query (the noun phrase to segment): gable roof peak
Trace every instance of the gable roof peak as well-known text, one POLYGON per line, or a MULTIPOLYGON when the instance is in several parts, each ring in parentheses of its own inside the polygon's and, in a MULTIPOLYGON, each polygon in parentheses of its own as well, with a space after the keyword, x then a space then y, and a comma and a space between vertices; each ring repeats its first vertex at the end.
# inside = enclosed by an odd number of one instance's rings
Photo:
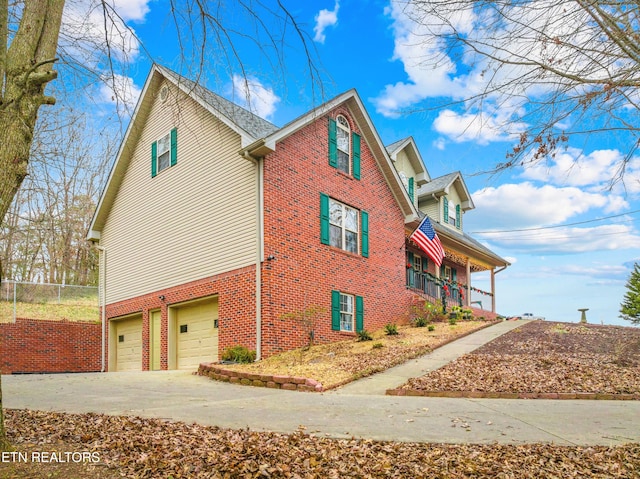
POLYGON ((278 129, 278 127, 245 108, 213 92, 200 84, 185 77, 162 65, 154 64, 153 69, 180 88, 183 92, 197 101, 204 107, 241 135, 244 143, 250 143, 255 140, 269 135, 278 129))

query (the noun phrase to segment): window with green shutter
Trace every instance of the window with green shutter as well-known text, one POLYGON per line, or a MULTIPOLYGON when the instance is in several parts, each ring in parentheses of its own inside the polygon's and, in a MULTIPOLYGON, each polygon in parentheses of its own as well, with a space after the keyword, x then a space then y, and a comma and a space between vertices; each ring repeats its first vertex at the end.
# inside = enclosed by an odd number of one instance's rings
POLYGON ((361 217, 361 253, 363 257, 369 257, 369 220, 368 213, 362 209, 360 213, 361 217))
POLYGON ((408 191, 410 199, 413 203, 415 201, 414 196, 414 178, 412 177, 411 176, 408 180, 408 191))
POLYGON ((321 192, 320 197, 320 240, 321 244, 326 244, 356 254, 360 253, 364 257, 369 257, 369 217, 367 212, 363 210, 358 210, 333 199, 321 192))
POLYGON ((332 330, 338 331, 353 332, 362 331, 364 328, 364 304, 363 297, 342 292, 334 289, 331 293, 331 304, 332 330))
POLYGON ((154 177, 164 170, 177 164, 177 129, 173 128, 169 133, 152 143, 151 148, 151 176, 154 177))
POLYGON ((334 119, 330 118, 328 125, 328 141, 329 149, 328 153, 329 165, 356 179, 360 180, 361 174, 361 137, 356 133, 351 131, 350 124, 344 115, 339 115, 334 119))
POLYGON ((444 221, 442 222, 446 223, 448 222, 449 214, 449 202, 447 197, 443 197, 443 217, 444 221))

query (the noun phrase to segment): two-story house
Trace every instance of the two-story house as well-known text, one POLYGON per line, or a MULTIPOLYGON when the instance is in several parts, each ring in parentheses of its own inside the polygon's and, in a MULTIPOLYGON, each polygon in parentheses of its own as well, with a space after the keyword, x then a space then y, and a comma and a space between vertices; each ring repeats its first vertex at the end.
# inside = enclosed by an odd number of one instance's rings
MULTIPOLYGON (((280 128, 165 68, 155 64, 147 80, 92 221, 88 238, 97 244, 100 254, 104 360, 107 370, 196 369, 199 363, 215 361, 222 349, 239 344, 256 350, 259 358, 306 344, 308 333, 295 321, 284 319, 287 314, 313 307, 322 309, 313 328, 314 342, 329 342, 353 336, 360 329, 374 330, 406 316, 414 295, 430 293, 424 288, 418 290, 406 265, 412 246, 406 237, 431 205, 448 196, 451 210, 463 212, 473 206, 460 177, 430 194, 430 178, 412 139, 385 148, 355 90, 348 91, 280 128)), ((468 274, 457 273, 458 282, 480 265, 487 270, 500 261, 485 261, 486 247, 475 251, 465 234, 451 229, 451 241, 443 237, 450 271, 464 264, 468 274)), ((413 265, 420 256, 414 252, 413 265)))

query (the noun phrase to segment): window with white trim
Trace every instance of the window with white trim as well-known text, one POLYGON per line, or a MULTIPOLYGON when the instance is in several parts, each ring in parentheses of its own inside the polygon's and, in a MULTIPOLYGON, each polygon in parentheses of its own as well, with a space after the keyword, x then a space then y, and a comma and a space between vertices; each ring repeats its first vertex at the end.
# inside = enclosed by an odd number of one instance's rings
POLYGON ((340 293, 340 330, 343 331, 354 332, 354 296, 348 294, 340 293))
POLYGON ((170 151, 171 145, 171 140, 170 133, 157 140, 157 169, 158 173, 169 167, 171 163, 171 155, 170 151))
POLYGON ((329 197, 329 217, 330 245, 356 254, 358 253, 359 219, 359 211, 329 197))
POLYGON ((337 128, 336 132, 337 146, 337 168, 347 174, 350 174, 350 170, 351 132, 349 124, 346 118, 342 115, 338 115, 336 119, 336 124, 337 128))

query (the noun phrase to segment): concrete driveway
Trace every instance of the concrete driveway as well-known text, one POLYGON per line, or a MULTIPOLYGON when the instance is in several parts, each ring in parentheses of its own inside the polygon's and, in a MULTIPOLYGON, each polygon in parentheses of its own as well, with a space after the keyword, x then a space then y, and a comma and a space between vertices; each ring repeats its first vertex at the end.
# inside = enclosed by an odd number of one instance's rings
POLYGON ((304 425, 306 432, 329 437, 357 437, 378 440, 461 443, 522 443, 545 442, 568 445, 610 445, 640 441, 640 401, 590 401, 459 399, 385 396, 381 394, 348 393, 347 390, 322 393, 304 393, 240 386, 217 382, 185 372, 165 371, 161 372, 107 373, 2 376, 4 407, 79 413, 91 412, 161 418, 232 428, 248 428, 259 431, 292 432, 304 425))

